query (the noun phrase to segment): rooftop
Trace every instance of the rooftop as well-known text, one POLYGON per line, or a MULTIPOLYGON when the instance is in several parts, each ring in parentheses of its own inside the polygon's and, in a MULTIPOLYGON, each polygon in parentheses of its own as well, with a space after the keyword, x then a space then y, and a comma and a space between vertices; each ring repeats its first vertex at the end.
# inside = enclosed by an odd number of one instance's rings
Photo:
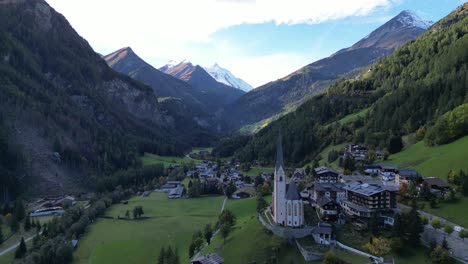
POLYGON ((330 168, 325 166, 321 166, 314 169, 314 171, 318 174, 320 174, 330 172, 338 174, 337 173, 337 172, 330 168))
POLYGON ((286 196, 286 200, 301 200, 301 197, 297 189, 296 185, 294 181, 291 181, 288 185, 286 196))
POLYGON ((214 253, 213 253, 198 257, 192 260, 191 263, 198 264, 219 264, 224 263, 224 259, 218 255, 214 253))
POLYGON ((435 177, 427 177, 423 180, 431 186, 435 186, 434 185, 442 188, 446 188, 450 187, 450 185, 439 178, 435 177))
POLYGON ((360 183, 354 183, 356 184, 351 184, 344 187, 344 189, 366 196, 371 196, 381 192, 385 191, 385 189, 378 185, 373 185, 366 183, 358 184, 360 183))

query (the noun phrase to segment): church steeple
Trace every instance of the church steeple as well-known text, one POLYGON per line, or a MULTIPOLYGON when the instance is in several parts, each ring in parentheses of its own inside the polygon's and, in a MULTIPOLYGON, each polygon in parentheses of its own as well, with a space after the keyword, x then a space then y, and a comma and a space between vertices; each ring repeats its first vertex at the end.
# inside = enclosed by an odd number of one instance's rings
POLYGON ((281 133, 279 133, 277 145, 277 150, 276 163, 275 168, 276 172, 282 166, 284 170, 283 152, 282 147, 281 137, 281 133))

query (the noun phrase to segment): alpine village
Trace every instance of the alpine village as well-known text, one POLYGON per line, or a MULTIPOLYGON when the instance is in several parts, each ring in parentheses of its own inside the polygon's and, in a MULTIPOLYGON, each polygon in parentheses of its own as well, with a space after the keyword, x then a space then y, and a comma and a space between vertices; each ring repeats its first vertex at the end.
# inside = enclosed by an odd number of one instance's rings
POLYGON ((439 21, 429 22, 408 9, 388 19, 355 43, 278 79, 255 88, 217 64, 206 68, 188 61, 172 62, 158 68, 145 61, 128 46, 106 55, 99 54, 76 32, 67 19, 44 0, 0 0, 0 263, 68 264, 107 263, 201 264, 402 263, 429 264, 468 263, 468 34, 468 3, 461 1, 439 21))

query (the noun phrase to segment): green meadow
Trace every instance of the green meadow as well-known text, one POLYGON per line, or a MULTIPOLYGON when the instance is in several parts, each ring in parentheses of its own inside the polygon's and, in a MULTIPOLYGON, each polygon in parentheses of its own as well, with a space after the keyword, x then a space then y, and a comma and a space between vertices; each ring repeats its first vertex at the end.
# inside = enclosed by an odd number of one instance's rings
POLYGON ((273 173, 274 169, 273 167, 268 167, 252 166, 250 170, 248 171, 242 171, 243 174, 247 176, 255 177, 263 173, 264 172, 269 173, 273 173))
POLYGON ((115 219, 107 219, 101 218, 91 225, 88 231, 80 240, 74 255, 74 263, 83 263, 100 264, 111 263, 115 264, 122 263, 155 263, 162 246, 170 246, 178 249, 182 264, 189 261, 188 248, 194 232, 201 229, 208 223, 215 224, 223 202, 223 197, 208 197, 193 199, 183 199, 171 200, 167 199, 167 194, 161 193, 153 193, 148 197, 137 197, 130 199, 128 204, 113 205, 105 214, 115 219), (136 206, 142 206, 147 219, 139 220, 117 220, 117 216, 124 216, 126 210, 132 210, 136 206))
POLYGON ((468 173, 468 136, 467 136, 448 144, 432 147, 425 145, 425 142, 421 141, 406 148, 402 151, 394 155, 390 155, 386 163, 396 164, 400 167, 411 168, 416 170, 424 176, 434 176, 446 180, 449 170, 454 170, 458 172, 461 169, 468 173))
POLYGON ((159 164, 164 164, 165 169, 166 168, 175 163, 181 164, 184 163, 188 163, 195 160, 190 158, 186 157, 164 156, 156 155, 155 154, 145 153, 142 157, 142 161, 144 166, 149 166, 159 164))

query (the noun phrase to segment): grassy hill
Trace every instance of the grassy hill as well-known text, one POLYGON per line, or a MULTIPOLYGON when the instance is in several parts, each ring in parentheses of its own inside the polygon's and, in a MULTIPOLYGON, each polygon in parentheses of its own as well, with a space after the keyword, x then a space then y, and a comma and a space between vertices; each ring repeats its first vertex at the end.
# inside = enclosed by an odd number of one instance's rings
POLYGON ((457 171, 461 169, 468 172, 468 164, 466 155, 468 148, 468 136, 467 136, 448 144, 432 147, 427 146, 423 141, 417 143, 406 148, 402 151, 396 154, 390 156, 386 163, 396 164, 401 167, 405 167, 414 169, 425 176, 435 176, 446 180, 448 171, 452 169, 457 171))
POLYGON ((106 214, 115 218, 124 216, 126 210, 132 210, 134 206, 143 206, 144 214, 150 219, 138 220, 128 220, 98 219, 95 224, 91 225, 85 236, 80 239, 79 245, 74 255, 74 263, 84 264, 103 263, 155 263, 161 247, 171 245, 172 248, 178 248, 182 263, 188 263, 188 249, 193 233, 203 228, 206 224, 215 222, 221 208, 223 197, 211 197, 191 199, 168 200, 165 193, 153 193, 148 197, 137 197, 130 199, 127 205, 121 204, 112 206, 106 214))

